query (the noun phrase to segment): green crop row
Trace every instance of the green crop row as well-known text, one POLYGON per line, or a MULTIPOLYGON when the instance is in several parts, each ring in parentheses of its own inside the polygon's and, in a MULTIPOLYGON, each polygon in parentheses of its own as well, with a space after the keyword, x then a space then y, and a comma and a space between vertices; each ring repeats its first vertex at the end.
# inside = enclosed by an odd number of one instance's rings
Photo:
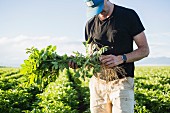
MULTIPOLYGON (((70 79, 72 75, 76 74, 72 69, 69 74, 65 72, 65 74, 61 73, 57 80, 51 83, 45 88, 43 92, 41 92, 35 87, 26 87, 24 83, 26 82, 26 78, 22 76, 16 78, 7 76, 9 77, 8 81, 4 80, 0 80, 0 84, 1 88, 0 93, 0 112, 5 113, 19 113, 23 112, 34 113, 47 113, 51 111, 51 113, 58 113, 58 111, 65 113, 70 112, 75 113, 80 112, 89 113, 89 95, 88 82, 81 81, 81 85, 74 84, 74 79, 70 79)), ((136 101, 135 110, 136 113, 168 113, 170 110, 170 76, 169 78, 170 72, 170 67, 137 67, 135 71, 135 97, 136 101)), ((10 76, 15 76, 15 74, 10 76)))
POLYGON ((136 112, 143 113, 169 113, 170 109, 170 71, 170 67, 166 66, 162 67, 158 66, 153 66, 151 67, 137 67, 136 71, 135 72, 135 93, 136 103, 137 103, 135 107, 136 112))

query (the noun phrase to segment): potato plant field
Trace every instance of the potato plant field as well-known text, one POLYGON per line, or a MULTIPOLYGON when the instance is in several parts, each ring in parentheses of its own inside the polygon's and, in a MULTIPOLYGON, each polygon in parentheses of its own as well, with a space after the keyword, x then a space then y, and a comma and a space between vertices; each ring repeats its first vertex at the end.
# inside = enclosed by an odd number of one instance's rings
MULTIPOLYGON (((75 58, 71 58, 66 55, 60 56, 55 52, 56 48, 52 46, 50 46, 45 49, 39 50, 35 48, 29 49, 29 58, 18 68, 0 67, 0 113, 90 113, 89 106, 89 90, 88 86, 89 80, 95 71, 93 67, 94 66, 93 61, 89 61, 88 58, 76 53, 75 58), (70 60, 76 60, 82 68, 74 69, 69 68, 67 65, 68 58, 70 60), (86 64, 90 64, 92 66, 89 68, 83 67, 85 63, 86 64)), ((136 100, 135 109, 135 113, 170 113, 170 66, 137 66, 135 70, 135 102, 136 100)))

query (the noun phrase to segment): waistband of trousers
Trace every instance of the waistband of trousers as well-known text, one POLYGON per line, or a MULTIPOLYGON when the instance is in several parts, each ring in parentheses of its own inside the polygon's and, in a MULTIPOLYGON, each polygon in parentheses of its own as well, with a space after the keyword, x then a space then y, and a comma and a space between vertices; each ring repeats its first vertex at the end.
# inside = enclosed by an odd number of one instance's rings
POLYGON ((124 81, 129 79, 133 79, 133 77, 127 76, 119 79, 107 81, 95 76, 94 74, 92 77, 101 83, 105 83, 103 84, 108 83, 115 83, 124 81))

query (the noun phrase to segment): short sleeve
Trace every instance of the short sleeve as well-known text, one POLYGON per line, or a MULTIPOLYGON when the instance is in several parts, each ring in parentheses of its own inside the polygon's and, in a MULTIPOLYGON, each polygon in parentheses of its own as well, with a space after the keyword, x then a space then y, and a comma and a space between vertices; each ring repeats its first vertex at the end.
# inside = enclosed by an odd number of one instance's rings
POLYGON ((130 32, 131 36, 135 36, 140 33, 144 31, 145 29, 137 13, 136 13, 133 9, 130 17, 131 27, 130 32))

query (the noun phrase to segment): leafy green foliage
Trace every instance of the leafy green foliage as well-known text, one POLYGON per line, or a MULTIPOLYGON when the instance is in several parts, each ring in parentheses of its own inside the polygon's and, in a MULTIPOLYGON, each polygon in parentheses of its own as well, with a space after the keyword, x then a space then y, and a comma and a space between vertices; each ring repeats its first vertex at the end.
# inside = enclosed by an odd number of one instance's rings
MULTIPOLYGON (((24 60, 24 64, 21 65, 21 73, 29 77, 29 84, 33 84, 36 83, 41 91, 42 90, 51 82, 54 82, 59 75, 59 71, 61 70, 61 71, 65 69, 66 67, 68 70, 68 62, 71 61, 76 62, 79 68, 78 71, 80 71, 84 74, 80 77, 85 78, 87 70, 89 70, 93 69, 94 73, 100 71, 100 66, 99 57, 106 49, 107 51, 107 47, 104 47, 97 51, 91 56, 87 54, 86 56, 78 52, 74 52, 72 53, 76 56, 72 57, 72 56, 70 57, 65 54, 66 55, 61 56, 56 53, 56 46, 49 45, 48 47, 41 50, 37 50, 39 49, 33 47, 29 49, 28 48, 26 53, 28 53, 30 54, 28 59, 26 60, 24 60)), ((76 81, 80 81, 78 80, 80 76, 75 76, 76 81)))
POLYGON ((56 53, 55 54, 56 46, 51 46, 51 45, 46 48, 41 50, 37 50, 39 49, 33 47, 29 49, 28 48, 26 53, 29 53, 30 55, 28 59, 26 60, 24 60, 24 64, 21 65, 21 73, 29 77, 29 83, 32 84, 37 83, 39 88, 41 89, 45 87, 44 86, 50 82, 55 81, 57 75, 53 73, 57 73, 55 72, 59 70, 56 69, 57 66, 56 66, 53 68, 52 69, 53 63, 48 61, 54 60, 58 57, 56 53), (53 70, 50 70, 51 69, 53 70))
POLYGON ((62 71, 64 72, 60 72, 60 74, 58 78, 55 82, 51 82, 45 89, 43 93, 38 95, 38 96, 41 100, 40 104, 39 102, 38 104, 41 109, 40 110, 44 113, 78 113, 78 103, 79 105, 78 97, 78 93, 73 87, 74 83, 69 81, 69 77, 67 73, 67 69, 66 69, 62 71))
POLYGON ((28 79, 24 76, 19 73, 19 69, 17 68, 0 68, 1 75, 0 76, 0 112, 3 113, 20 113, 25 110, 30 110, 32 109, 32 105, 35 100, 36 96, 35 95, 40 92, 38 90, 35 86, 27 87, 26 87, 25 83, 28 79), (14 73, 12 74, 7 74, 5 73, 14 73))
POLYGON ((5 91, 0 90, 0 110, 4 112, 5 113, 13 113, 13 111, 16 111, 20 112, 25 109, 30 109, 31 105, 30 104, 30 100, 32 99, 32 95, 29 94, 26 90, 22 90, 14 89, 15 90, 10 89, 5 91))
MULTIPOLYGON (((18 74, 10 75, 4 73, 10 73, 7 71, 13 71, 9 68, 0 68, 1 75, 0 76, 1 89, 0 92, 0 112, 5 113, 19 113, 23 112, 28 113, 45 113, 51 111, 51 113, 56 113, 54 112, 62 110, 66 112, 68 111, 74 113, 90 113, 89 108, 89 88, 88 90, 89 77, 86 77, 85 80, 80 77, 80 84, 77 84, 74 79, 75 76, 81 76, 81 71, 78 72, 72 69, 65 69, 59 72, 59 76, 54 82, 50 82, 45 89, 41 93, 36 86, 26 87, 26 81, 29 79, 24 76, 18 74), (8 76, 1 76, 6 75, 8 76), (19 77, 12 77, 17 76, 19 77)), ((170 71, 170 67, 137 67, 135 71, 135 98, 136 102, 135 109, 135 113, 157 113, 161 112, 165 113, 169 113, 170 109, 169 104, 170 106, 170 76, 169 78, 170 71)), ((87 72, 87 75, 90 76, 93 74, 93 70, 87 72)), ((19 73, 18 69, 17 70, 19 73)))
POLYGON ((168 113, 170 110, 170 83, 170 75, 169 77, 170 72, 170 68, 168 67, 138 67, 135 72, 136 72, 135 83, 135 96, 137 104, 135 107, 135 111, 141 113, 168 113))

